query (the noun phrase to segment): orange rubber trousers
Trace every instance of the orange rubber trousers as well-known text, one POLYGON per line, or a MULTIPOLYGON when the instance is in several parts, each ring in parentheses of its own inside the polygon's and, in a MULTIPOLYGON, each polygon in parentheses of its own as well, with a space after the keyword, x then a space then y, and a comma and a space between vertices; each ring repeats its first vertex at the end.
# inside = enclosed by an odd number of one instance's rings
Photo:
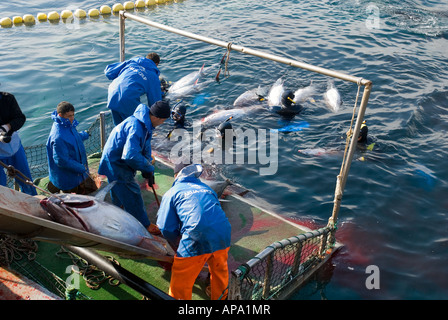
POLYGON ((210 254, 206 254, 190 257, 179 257, 175 256, 171 271, 171 278, 169 291, 169 295, 176 299, 185 300, 192 300, 192 292, 194 284, 205 263, 209 265, 211 288, 211 300, 225 299, 227 296, 227 291, 225 291, 228 285, 229 280, 228 267, 227 261, 229 248, 216 251, 210 254))

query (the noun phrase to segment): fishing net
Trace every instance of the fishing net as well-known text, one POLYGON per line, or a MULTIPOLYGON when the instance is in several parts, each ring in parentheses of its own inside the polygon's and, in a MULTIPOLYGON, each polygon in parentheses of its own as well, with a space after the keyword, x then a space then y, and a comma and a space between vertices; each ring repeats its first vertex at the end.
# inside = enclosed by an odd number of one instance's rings
POLYGON ((313 272, 329 258, 334 247, 334 244, 327 242, 331 229, 327 227, 324 228, 309 232, 273 243, 252 259, 232 273, 230 290, 229 291, 229 299, 248 300, 258 300, 281 299, 288 293, 288 289, 293 290, 305 282, 313 272))

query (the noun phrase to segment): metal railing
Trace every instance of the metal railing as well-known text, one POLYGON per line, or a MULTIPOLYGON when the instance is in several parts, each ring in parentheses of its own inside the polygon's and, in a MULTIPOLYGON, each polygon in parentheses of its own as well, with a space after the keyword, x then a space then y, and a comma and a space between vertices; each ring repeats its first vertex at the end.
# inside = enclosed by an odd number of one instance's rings
POLYGON ((324 263, 328 260, 335 247, 327 241, 332 230, 331 226, 308 232, 273 243, 246 263, 231 273, 230 283, 228 296, 229 300, 256 300, 285 299, 296 290, 324 263))

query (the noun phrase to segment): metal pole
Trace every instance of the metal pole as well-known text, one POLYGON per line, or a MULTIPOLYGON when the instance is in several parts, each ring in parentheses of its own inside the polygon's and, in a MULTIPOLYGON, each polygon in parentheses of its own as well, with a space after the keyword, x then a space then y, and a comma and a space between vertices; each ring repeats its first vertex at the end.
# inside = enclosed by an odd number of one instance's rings
POLYGON ((315 66, 295 60, 278 56, 260 51, 218 40, 202 36, 186 31, 167 26, 132 14, 121 10, 120 15, 135 21, 163 30, 180 35, 204 42, 236 51, 270 60, 315 72, 325 75, 356 83, 360 83, 363 85, 370 83, 370 81, 357 77, 352 76, 339 72, 315 66))
MULTIPOLYGON (((201 36, 196 34, 171 27, 122 11, 121 10, 119 15, 130 19, 147 25, 153 27, 197 40, 243 53, 255 56, 318 73, 335 78, 355 83, 365 86, 362 100, 356 122, 355 127, 350 146, 347 160, 341 170, 341 174, 338 176, 333 210, 332 216, 329 220, 329 226, 334 227, 340 207, 340 203, 350 167, 357 142, 356 138, 359 134, 360 128, 369 98, 372 84, 370 80, 364 79, 360 77, 356 77, 339 72, 315 66, 295 60, 282 57, 241 46, 207 37, 201 36)), ((123 43, 124 41, 124 22, 122 24, 120 19, 120 36, 123 32, 123 43), (123 31, 121 29, 123 25, 123 31)))
POLYGON ((100 135, 101 151, 103 151, 105 143, 106 143, 106 131, 105 127, 106 123, 105 118, 105 113, 106 112, 102 111, 100 113, 100 135))
POLYGON ((120 60, 121 62, 125 61, 125 18, 124 11, 120 11, 119 18, 120 16, 119 23, 119 29, 120 47, 120 60))
POLYGON ((66 248, 91 264, 97 267, 122 283, 130 287, 151 300, 174 300, 174 298, 157 288, 120 266, 111 262, 96 252, 89 249, 67 245, 66 248))
POLYGON ((337 179, 337 183, 335 191, 334 204, 332 215, 329 220, 329 226, 334 227, 335 223, 336 224, 341 202, 342 197, 346 182, 348 177, 348 173, 350 168, 353 157, 354 152, 357 146, 357 138, 359 134, 361 125, 364 117, 365 112, 369 98, 372 84, 370 82, 365 86, 362 99, 358 113, 355 124, 355 128, 352 136, 348 153, 346 163, 345 161, 344 167, 341 168, 341 172, 337 179))

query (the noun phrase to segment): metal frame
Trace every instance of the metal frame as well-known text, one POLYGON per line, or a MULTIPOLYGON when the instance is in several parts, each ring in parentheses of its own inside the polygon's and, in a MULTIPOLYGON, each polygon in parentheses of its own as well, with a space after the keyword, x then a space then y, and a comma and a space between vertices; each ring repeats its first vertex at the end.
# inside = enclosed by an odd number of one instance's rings
POLYGON ((357 140, 364 117, 370 95, 372 86, 372 82, 369 80, 324 68, 312 65, 295 60, 252 49, 245 47, 199 35, 158 23, 142 17, 123 11, 119 11, 120 61, 125 61, 125 19, 130 19, 146 25, 193 39, 231 50, 273 61, 314 72, 327 76, 355 83, 359 86, 364 86, 362 97, 351 138, 349 148, 346 154, 346 159, 342 162, 340 172, 337 177, 334 198, 334 204, 331 217, 329 218, 327 227, 330 229, 329 240, 330 245, 335 243, 335 237, 336 225, 340 209, 343 194, 354 153, 357 145, 357 140))
POLYGON ((372 81, 339 72, 319 67, 291 59, 271 54, 226 42, 199 35, 171 27, 150 20, 124 11, 119 12, 120 57, 120 61, 125 61, 125 19, 127 18, 149 26, 194 39, 200 41, 232 50, 285 64, 339 79, 352 82, 364 86, 364 89, 350 145, 347 156, 347 160, 341 169, 341 173, 338 177, 337 181, 332 214, 329 220, 329 225, 333 226, 336 224, 340 208, 341 201, 354 153, 356 148, 357 140, 352 138, 358 136, 370 95, 372 85, 372 81))
MULTIPOLYGON (((244 277, 250 274, 253 268, 262 261, 266 261, 266 268, 263 280, 262 298, 267 300, 270 299, 276 299, 281 300, 286 299, 299 287, 307 280, 311 277, 313 273, 323 265, 332 255, 325 252, 328 249, 327 244, 327 237, 333 231, 328 226, 317 230, 314 230, 285 239, 273 243, 267 247, 244 265, 231 272, 230 276, 228 300, 242 300, 242 284, 244 277), (291 268, 291 279, 281 291, 277 292, 273 292, 271 286, 271 278, 273 274, 273 262, 275 252, 294 245, 297 244, 296 253, 294 257, 294 262, 291 268), (313 263, 313 268, 300 273, 299 268, 301 264, 302 247, 307 241, 321 236, 321 243, 314 254, 320 258, 313 263)), ((330 252, 336 252, 341 246, 337 244, 330 252)))

